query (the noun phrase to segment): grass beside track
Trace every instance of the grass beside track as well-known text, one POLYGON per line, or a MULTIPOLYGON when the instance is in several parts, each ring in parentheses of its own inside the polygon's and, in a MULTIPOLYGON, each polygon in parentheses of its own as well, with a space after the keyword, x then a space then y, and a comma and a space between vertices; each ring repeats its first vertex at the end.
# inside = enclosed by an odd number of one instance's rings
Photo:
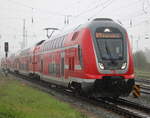
POLYGON ((53 97, 47 94, 37 90, 24 84, 19 82, 16 80, 12 80, 11 77, 6 77, 0 73, 0 118, 88 118, 82 113, 78 112, 70 106, 68 104, 61 102, 57 100, 53 97))

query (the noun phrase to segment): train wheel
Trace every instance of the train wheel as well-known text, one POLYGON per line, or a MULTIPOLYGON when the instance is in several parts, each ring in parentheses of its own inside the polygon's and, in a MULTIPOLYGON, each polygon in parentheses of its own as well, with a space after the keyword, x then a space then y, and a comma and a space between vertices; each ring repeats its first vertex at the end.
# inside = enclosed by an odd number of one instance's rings
POLYGON ((115 99, 118 99, 120 97, 118 96, 115 96, 111 98, 115 99))
POLYGON ((77 94, 77 96, 81 94, 81 85, 79 83, 73 82, 68 84, 68 88, 72 90, 73 91, 76 96, 77 94))

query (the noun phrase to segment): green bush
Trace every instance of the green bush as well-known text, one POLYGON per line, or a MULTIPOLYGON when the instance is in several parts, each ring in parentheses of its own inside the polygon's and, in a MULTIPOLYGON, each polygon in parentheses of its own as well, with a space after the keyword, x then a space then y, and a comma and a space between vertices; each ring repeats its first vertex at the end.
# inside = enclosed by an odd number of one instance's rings
POLYGON ((136 69, 141 70, 150 70, 150 62, 149 64, 146 58, 145 53, 142 51, 138 51, 134 53, 134 65, 136 69))

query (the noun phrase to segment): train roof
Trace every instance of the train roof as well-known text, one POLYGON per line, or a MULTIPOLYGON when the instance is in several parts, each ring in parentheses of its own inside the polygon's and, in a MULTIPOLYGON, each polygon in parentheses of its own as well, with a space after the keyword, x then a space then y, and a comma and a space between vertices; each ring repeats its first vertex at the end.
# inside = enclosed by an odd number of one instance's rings
POLYGON ((83 28, 87 27, 91 29, 95 29, 97 27, 102 26, 103 28, 103 26, 107 27, 108 26, 109 27, 114 26, 119 28, 120 29, 126 30, 122 27, 122 26, 111 19, 109 18, 96 18, 91 21, 87 21, 87 22, 83 24, 73 25, 68 28, 64 29, 57 34, 53 35, 50 39, 45 41, 46 42, 50 40, 53 40, 54 39, 62 36, 72 32, 75 32, 83 28))
POLYGON ((111 19, 107 18, 97 18, 93 20, 88 24, 87 23, 87 27, 90 27, 88 28, 93 29, 94 27, 94 29, 98 27, 115 27, 121 30, 125 30, 122 26, 111 19))
POLYGON ((34 50, 34 47, 42 44, 43 45, 49 41, 63 36, 67 35, 68 33, 75 32, 83 28, 86 28, 87 27, 93 30, 96 30, 94 29, 100 26, 105 27, 109 26, 108 27, 114 26, 117 27, 123 31, 125 31, 125 30, 122 26, 111 19, 109 18, 95 18, 95 19, 88 21, 87 22, 83 24, 80 24, 76 25, 78 24, 73 25, 68 28, 66 28, 61 31, 57 34, 53 35, 50 39, 46 40, 43 40, 37 43, 32 47, 30 48, 24 49, 18 52, 18 54, 24 55, 22 54, 28 54, 33 48, 34 50))

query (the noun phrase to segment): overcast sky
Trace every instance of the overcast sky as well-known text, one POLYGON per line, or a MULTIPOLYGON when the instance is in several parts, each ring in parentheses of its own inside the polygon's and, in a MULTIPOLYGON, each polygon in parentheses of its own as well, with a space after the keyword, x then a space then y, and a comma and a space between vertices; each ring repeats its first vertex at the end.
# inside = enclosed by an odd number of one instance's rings
POLYGON ((150 36, 150 0, 0 0, 0 39, 1 53, 3 50, 3 41, 9 41, 11 50, 10 52, 14 52, 20 48, 20 44, 22 41, 23 23, 23 19, 27 20, 26 21, 26 29, 28 36, 28 41, 27 45, 28 47, 45 38, 45 34, 43 29, 46 27, 57 27, 61 29, 64 28, 69 27, 74 24, 78 24, 86 22, 88 19, 92 19, 98 17, 104 17, 111 18, 118 22, 121 22, 124 27, 128 30, 129 36, 133 45, 134 50, 147 48, 150 47, 150 39, 145 39, 146 36, 150 36), (66 25, 64 25, 64 20, 66 15, 69 15, 70 25, 66 25), (138 46, 137 44, 138 41, 138 46))

